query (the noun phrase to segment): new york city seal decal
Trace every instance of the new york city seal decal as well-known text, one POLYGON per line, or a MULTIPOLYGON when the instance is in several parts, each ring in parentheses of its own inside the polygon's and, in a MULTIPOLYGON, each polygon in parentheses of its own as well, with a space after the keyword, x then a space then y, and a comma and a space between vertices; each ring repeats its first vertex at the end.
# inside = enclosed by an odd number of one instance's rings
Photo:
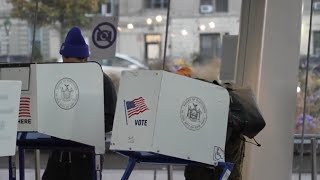
POLYGON ((196 131, 202 128, 205 124, 207 120, 207 111, 206 107, 204 103, 200 98, 196 97, 188 97, 183 103, 181 107, 180 114, 181 120, 185 127, 190 130, 195 131, 196 131))
POLYGON ((61 109, 68 110, 72 109, 77 103, 79 98, 79 89, 75 81, 69 78, 64 78, 60 80, 59 80, 55 87, 54 92, 54 97, 57 104, 61 109))

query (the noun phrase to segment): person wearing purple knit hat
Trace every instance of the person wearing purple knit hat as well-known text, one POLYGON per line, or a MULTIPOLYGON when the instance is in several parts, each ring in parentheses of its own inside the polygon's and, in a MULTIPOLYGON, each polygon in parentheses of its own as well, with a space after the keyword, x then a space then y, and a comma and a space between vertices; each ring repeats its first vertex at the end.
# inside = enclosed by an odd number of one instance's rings
POLYGON ((84 39, 82 35, 81 31, 78 27, 74 27, 70 29, 65 39, 64 44, 63 42, 60 49, 60 53, 63 57, 63 61, 66 62, 85 62, 89 56, 89 48, 84 39))
MULTIPOLYGON (((52 152, 50 156, 44 173, 41 180, 91 180, 95 177, 94 174, 95 170, 93 165, 94 159, 94 154, 90 153, 62 151, 57 150, 52 152)), ((89 55, 89 48, 84 39, 82 35, 81 30, 77 27, 73 27, 68 32, 64 42, 62 44, 60 50, 64 63, 68 63, 87 62, 89 55)), ((116 92, 113 84, 110 78, 104 73, 104 105, 105 127, 105 131, 108 132, 112 130, 114 116, 116 103, 116 92)))

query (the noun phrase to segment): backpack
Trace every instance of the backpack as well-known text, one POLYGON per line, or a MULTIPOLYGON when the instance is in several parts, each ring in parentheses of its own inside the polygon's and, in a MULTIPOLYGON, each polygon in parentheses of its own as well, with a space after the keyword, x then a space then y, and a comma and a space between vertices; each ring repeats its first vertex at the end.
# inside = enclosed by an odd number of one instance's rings
MULTIPOLYGON (((216 81, 209 82, 220 86, 226 88, 229 93, 230 98, 229 113, 228 121, 227 136, 227 142, 231 135, 233 131, 234 131, 248 137, 249 138, 253 138, 264 128, 266 124, 264 119, 260 112, 252 91, 248 88, 235 88, 231 85, 227 83, 222 85, 216 81)), ((208 81, 201 79, 197 79, 204 81, 208 81)))
POLYGON ((253 138, 264 128, 266 124, 264 119, 260 112, 260 111, 256 103, 253 93, 250 89, 229 89, 228 87, 228 91, 230 96, 230 107, 229 111, 230 113, 229 120, 228 124, 235 130, 248 137, 249 138, 253 138))

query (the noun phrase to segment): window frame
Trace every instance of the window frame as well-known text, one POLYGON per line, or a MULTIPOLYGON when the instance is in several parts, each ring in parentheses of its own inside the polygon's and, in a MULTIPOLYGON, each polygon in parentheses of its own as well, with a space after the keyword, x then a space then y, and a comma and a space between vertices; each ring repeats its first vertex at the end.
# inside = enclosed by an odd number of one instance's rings
POLYGON ((169 4, 168 0, 145 0, 145 8, 148 9, 164 9, 168 8, 168 2, 169 4), (158 3, 160 3, 160 7, 156 7, 158 3))

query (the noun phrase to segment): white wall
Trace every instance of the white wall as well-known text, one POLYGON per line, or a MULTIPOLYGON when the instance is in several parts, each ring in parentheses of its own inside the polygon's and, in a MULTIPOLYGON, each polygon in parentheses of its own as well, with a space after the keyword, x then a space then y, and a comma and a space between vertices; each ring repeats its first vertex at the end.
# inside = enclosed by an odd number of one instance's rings
POLYGON ((144 60, 145 45, 144 42, 144 34, 139 32, 133 32, 129 33, 125 32, 121 32, 118 36, 117 47, 116 51, 121 53, 124 54, 131 55, 129 56, 135 57, 142 61, 144 60))
POLYGON ((242 1, 243 0, 229 0, 229 13, 232 14, 239 15, 240 13, 240 8, 238 7, 241 7, 242 1))
POLYGON ((239 17, 209 17, 206 18, 204 17, 199 19, 195 18, 176 18, 171 21, 170 32, 169 31, 170 37, 170 41, 172 45, 172 50, 171 52, 173 56, 180 56, 190 58, 191 53, 199 53, 200 49, 200 34, 213 33, 222 33, 220 34, 228 33, 231 35, 237 35, 239 32, 239 17), (187 30, 188 34, 187 36, 183 36, 180 31, 184 29, 187 30), (216 26, 212 30, 209 26, 209 22, 214 22, 216 26), (206 29, 203 31, 199 30, 200 25, 205 25, 206 29))
MULTIPOLYGON (((11 19, 12 26, 10 31, 9 40, 10 45, 9 47, 10 51, 10 55, 23 55, 27 56, 31 54, 30 46, 29 31, 27 23, 16 19, 11 19)), ((2 35, 0 38, 2 44, 5 43, 5 46, 1 47, 2 48, 7 49, 6 45, 7 43, 7 37, 3 27, 3 29, 0 30, 4 32, 0 35, 2 35)), ((5 51, 5 55, 7 52, 8 51, 5 51)))
POLYGON ((193 17, 199 15, 200 1, 194 0, 172 0, 171 3, 171 17, 193 17))
POLYGON ((59 59, 61 55, 59 53, 61 44, 60 39, 60 32, 55 29, 52 28, 49 32, 51 38, 49 39, 50 41, 50 59, 59 59))
POLYGON ((251 14, 250 21, 248 27, 251 33, 248 34, 246 48, 239 51, 246 51, 244 71, 244 84, 252 87, 257 94, 257 100, 267 124, 264 130, 257 136, 257 140, 263 145, 260 148, 247 145, 247 149, 246 160, 243 179, 248 180, 286 180, 291 179, 292 167, 293 135, 296 101, 296 94, 300 41, 301 19, 301 0, 252 0, 251 8, 256 14, 251 14), (264 14, 258 13, 266 11, 264 14))

